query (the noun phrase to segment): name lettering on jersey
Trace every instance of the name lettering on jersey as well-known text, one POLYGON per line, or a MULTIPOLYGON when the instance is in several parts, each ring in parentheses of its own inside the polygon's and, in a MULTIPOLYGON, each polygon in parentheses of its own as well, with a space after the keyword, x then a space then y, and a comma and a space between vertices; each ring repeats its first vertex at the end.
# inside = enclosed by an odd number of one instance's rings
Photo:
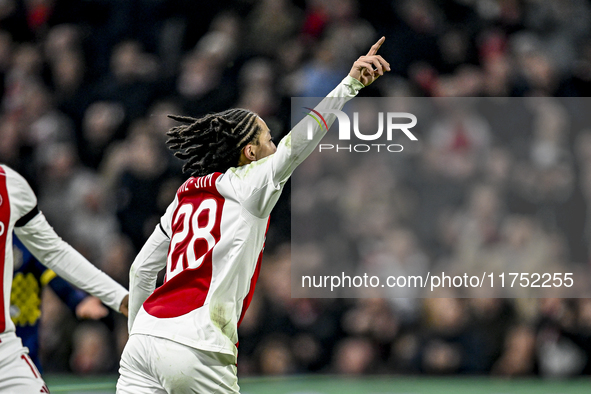
POLYGON ((196 179, 195 187, 198 188, 207 187, 211 187, 212 185, 213 173, 202 177, 200 177, 196 179))
POLYGON ((212 187, 214 182, 214 173, 205 176, 193 178, 188 179, 179 189, 179 192, 186 192, 193 188, 199 189, 200 188, 212 187))

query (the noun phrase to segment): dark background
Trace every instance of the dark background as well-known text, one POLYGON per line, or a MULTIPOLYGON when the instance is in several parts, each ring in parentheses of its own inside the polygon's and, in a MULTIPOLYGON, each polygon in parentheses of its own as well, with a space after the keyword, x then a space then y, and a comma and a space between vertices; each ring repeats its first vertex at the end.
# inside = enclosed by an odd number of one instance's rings
MULTIPOLYGON (((165 132, 172 124, 164 115, 174 113, 196 116, 238 105, 256 111, 267 121, 277 142, 288 130, 291 96, 324 96, 346 75, 353 61, 383 34, 388 38, 380 51, 394 71, 361 93, 368 96, 588 96, 591 88, 591 3, 585 0, 421 0, 360 2, 353 0, 176 1, 142 0, 5 0, 0 3, 0 160, 22 173, 36 190, 41 208, 58 233, 102 269, 126 286, 130 263, 184 179, 179 164, 165 148, 165 132)), ((240 376, 322 372, 349 374, 475 374, 572 376, 591 372, 591 301, 587 299, 470 299, 446 298, 422 300, 349 299, 345 300, 293 299, 289 295, 290 185, 272 215, 265 260, 255 299, 241 327, 239 365, 240 376)), ((505 127, 501 117, 494 133, 459 124, 425 133, 424 153, 395 167, 398 183, 389 189, 401 213, 375 234, 386 246, 385 256, 427 266, 449 258, 476 258, 492 250, 509 253, 518 262, 543 252, 548 259, 588 265, 589 220, 587 207, 591 194, 591 133, 569 127, 537 128, 533 122, 505 127)), ((42 354, 46 372, 72 371, 81 374, 114 372, 127 335, 125 321, 117 317, 99 323, 77 322, 49 291, 43 303, 42 354)), ((342 252, 365 256, 374 246, 358 240, 342 252)), ((549 106, 539 113, 548 122, 563 122, 559 108, 549 106)), ((380 221, 380 205, 370 204, 371 215, 360 215, 360 221, 380 221)), ((351 204, 365 201, 362 194, 351 204)), ((365 173, 380 172, 370 166, 365 173)))

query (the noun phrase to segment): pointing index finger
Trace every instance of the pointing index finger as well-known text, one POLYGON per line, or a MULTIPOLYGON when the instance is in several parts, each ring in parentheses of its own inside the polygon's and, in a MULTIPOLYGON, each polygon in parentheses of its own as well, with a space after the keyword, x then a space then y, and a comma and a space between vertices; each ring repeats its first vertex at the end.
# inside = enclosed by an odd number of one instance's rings
POLYGON ((372 46, 367 54, 367 56, 371 56, 375 55, 385 40, 385 37, 383 36, 372 46))

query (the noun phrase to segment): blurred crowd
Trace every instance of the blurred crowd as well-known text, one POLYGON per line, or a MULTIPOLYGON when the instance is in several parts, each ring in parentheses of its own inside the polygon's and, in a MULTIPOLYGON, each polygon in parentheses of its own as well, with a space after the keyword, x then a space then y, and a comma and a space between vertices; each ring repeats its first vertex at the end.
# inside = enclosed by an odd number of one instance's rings
MULTIPOLYGON (((166 114, 200 115, 233 107, 249 108, 266 120, 277 143, 289 130, 291 96, 323 97, 346 75, 353 61, 381 35, 388 37, 379 53, 392 64, 392 72, 361 93, 366 96, 489 96, 588 96, 591 91, 591 3, 587 0, 378 0, 366 3, 356 0, 220 0, 206 4, 189 0, 0 0, 0 160, 23 174, 38 194, 40 208, 59 234, 103 270, 127 287, 130 263, 184 180, 179 164, 165 148, 166 132, 173 124, 166 114)), ((352 374, 397 373, 572 376, 591 373, 591 300, 583 299, 459 299, 452 293, 436 299, 292 299, 290 293, 290 189, 288 185, 271 218, 265 258, 255 297, 241 326, 238 368, 240 376, 315 372, 352 374)), ((365 263, 424 267, 452 259, 468 263, 501 255, 510 260, 546 259, 585 265, 589 262, 591 179, 591 130, 579 130, 561 123, 569 119, 552 100, 537 104, 539 124, 513 125, 486 128, 474 121, 452 127, 442 125, 424 133, 421 151, 396 163, 395 173, 362 221, 380 243, 355 242, 346 246, 365 263)), ((43 297, 41 356, 46 372, 114 373, 127 336, 126 320, 114 315, 100 322, 78 322, 49 290, 43 297)), ((364 189, 357 188, 347 203, 357 219, 364 189)), ((358 173, 356 186, 364 184, 364 174, 391 170, 367 165, 358 173)), ((323 183, 326 199, 335 198, 329 184, 323 183)))

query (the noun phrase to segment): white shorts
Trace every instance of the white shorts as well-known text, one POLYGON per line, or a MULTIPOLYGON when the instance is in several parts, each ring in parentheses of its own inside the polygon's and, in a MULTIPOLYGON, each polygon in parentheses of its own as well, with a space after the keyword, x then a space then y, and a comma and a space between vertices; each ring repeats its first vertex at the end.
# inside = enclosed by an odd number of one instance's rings
POLYGON ((22 341, 13 333, 0 334, 0 393, 7 394, 42 393, 49 393, 49 392, 39 372, 28 355, 28 349, 22 345, 22 341))
POLYGON ((170 394, 185 393, 214 394, 239 393, 239 388, 237 380, 237 368, 233 362, 234 356, 192 348, 170 340, 149 335, 135 334, 129 338, 122 355, 119 372, 120 376, 117 383, 117 394, 170 394))

